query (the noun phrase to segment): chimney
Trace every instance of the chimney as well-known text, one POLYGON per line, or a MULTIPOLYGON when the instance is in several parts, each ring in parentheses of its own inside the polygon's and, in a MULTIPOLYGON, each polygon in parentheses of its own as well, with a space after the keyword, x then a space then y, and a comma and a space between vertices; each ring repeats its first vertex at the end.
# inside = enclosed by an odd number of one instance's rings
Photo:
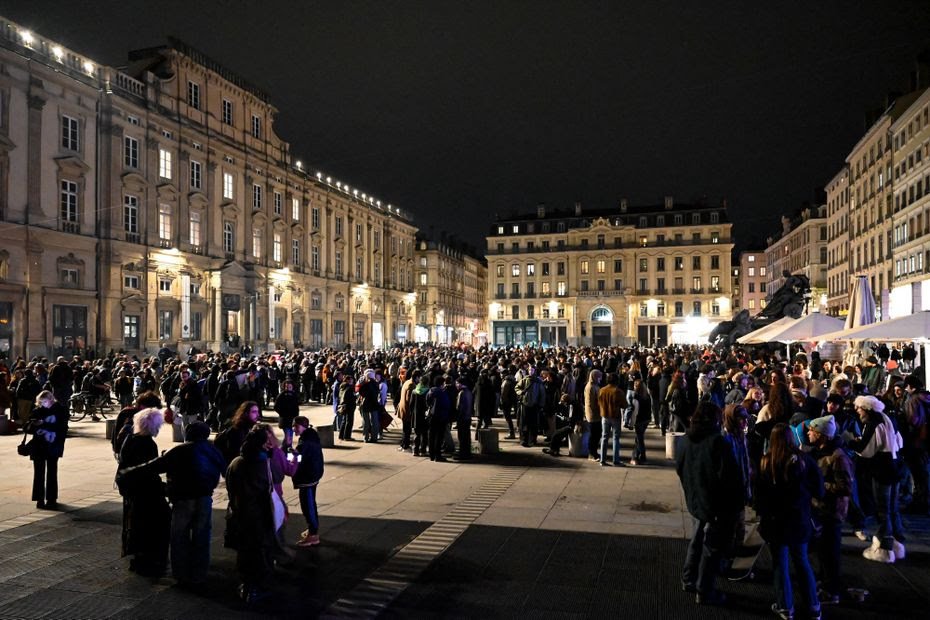
POLYGON ((545 216, 546 212, 546 207, 545 203, 538 203, 537 208, 537 217, 541 219, 546 217, 545 216))
POLYGON ((623 197, 620 201, 620 209, 621 213, 626 213, 628 210, 628 199, 623 197))
POLYGON ((665 210, 666 209, 672 209, 674 205, 673 197, 671 196, 665 196, 664 201, 665 210))
POLYGON ((582 204, 580 201, 576 201, 574 207, 575 215, 579 217, 582 213, 582 204))

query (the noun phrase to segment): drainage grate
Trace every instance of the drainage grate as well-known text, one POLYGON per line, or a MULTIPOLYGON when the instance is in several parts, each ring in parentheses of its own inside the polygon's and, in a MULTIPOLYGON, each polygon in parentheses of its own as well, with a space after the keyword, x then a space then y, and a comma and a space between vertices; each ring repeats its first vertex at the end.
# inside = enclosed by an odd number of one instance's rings
POLYGON ((322 617, 335 617, 372 618, 377 616, 419 576, 435 558, 442 554, 485 510, 500 498, 528 469, 510 467, 502 470, 441 519, 433 524, 399 551, 352 590, 338 600, 323 613, 322 617))

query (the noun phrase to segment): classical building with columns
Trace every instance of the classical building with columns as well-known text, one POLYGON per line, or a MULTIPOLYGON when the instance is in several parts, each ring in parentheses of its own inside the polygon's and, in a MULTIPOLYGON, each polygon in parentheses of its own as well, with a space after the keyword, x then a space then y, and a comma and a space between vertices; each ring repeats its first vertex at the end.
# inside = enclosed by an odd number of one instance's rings
POLYGON ((117 71, 0 18, 0 350, 12 355, 69 354, 83 350, 153 352, 163 343, 173 348, 223 349, 247 344, 256 350, 347 345, 371 349, 412 338, 414 321, 414 225, 401 210, 324 173, 305 170, 272 128, 276 110, 265 93, 181 41, 130 53, 128 67, 117 71))
POLYGON ((552 210, 540 204, 535 212, 498 219, 488 237, 488 306, 491 343, 498 346, 526 343, 588 345, 628 344, 634 341, 651 345, 704 342, 716 323, 731 318, 732 297, 731 256, 733 245, 725 201, 720 205, 676 203, 670 196, 661 205, 631 206, 625 199, 615 208, 585 210, 579 202, 573 208, 552 210))

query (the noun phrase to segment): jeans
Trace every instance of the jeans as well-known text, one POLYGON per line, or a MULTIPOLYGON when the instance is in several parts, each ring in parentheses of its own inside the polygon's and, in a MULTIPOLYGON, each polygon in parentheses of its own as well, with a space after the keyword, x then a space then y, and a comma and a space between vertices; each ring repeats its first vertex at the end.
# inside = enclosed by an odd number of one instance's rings
POLYGON ((705 521, 692 517, 693 535, 689 544, 682 572, 682 584, 695 586, 702 596, 709 596, 715 591, 717 574, 720 570, 723 551, 728 544, 733 525, 730 519, 718 518, 712 521, 705 521))
POLYGON ((605 464, 609 437, 607 433, 612 432, 613 446, 613 464, 616 465, 620 463, 620 435, 622 426, 622 422, 621 418, 602 418, 602 434, 600 442, 600 462, 605 464))
POLYGON ((363 438, 365 442, 373 442, 377 441, 378 433, 378 416, 376 411, 368 411, 361 409, 362 427, 363 438))
POLYGON ((795 570, 801 596, 808 605, 807 609, 811 611, 819 610, 820 604, 818 599, 816 581, 807 556, 807 543, 786 544, 770 544, 770 551, 772 556, 773 566, 774 587, 776 595, 776 603, 781 610, 794 610, 791 577, 789 573, 789 558, 795 570))
POLYGON ((834 519, 827 517, 822 520, 822 532, 818 547, 818 554, 822 573, 821 577, 823 590, 833 595, 839 595, 842 589, 840 577, 842 534, 842 523, 834 519))
POLYGON ((173 499, 170 536, 170 551, 172 574, 179 582, 194 583, 205 582, 210 561, 210 546, 212 531, 212 496, 207 496, 195 499, 173 499))
MULTIPOLYGON (((33 458, 34 475, 32 493, 32 500, 37 502, 56 503, 58 494, 58 457, 50 457, 46 458, 38 457, 33 458)), ((44 439, 39 439, 39 441, 44 441, 44 439)))
POLYGON ((308 531, 310 535, 314 535, 318 534, 319 528, 319 517, 316 499, 317 485, 306 487, 300 487, 298 491, 300 506, 308 527, 308 531))
POLYGON ((635 426, 635 440, 633 454, 633 458, 639 461, 646 461, 645 441, 644 437, 648 422, 637 422, 635 426))
POLYGON ((902 525, 900 515, 898 511, 898 484, 881 484, 873 478, 872 483, 873 494, 876 505, 878 525, 878 537, 881 541, 881 549, 892 550, 894 538, 900 539, 902 532, 902 525))

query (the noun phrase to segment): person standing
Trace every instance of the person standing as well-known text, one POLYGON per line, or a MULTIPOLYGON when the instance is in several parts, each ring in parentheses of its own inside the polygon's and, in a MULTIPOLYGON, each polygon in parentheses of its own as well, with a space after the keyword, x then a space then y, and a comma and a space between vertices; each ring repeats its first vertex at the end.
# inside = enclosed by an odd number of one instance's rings
POLYGON ((452 404, 448 394, 444 388, 444 380, 443 376, 437 376, 431 389, 427 392, 426 399, 428 410, 429 429, 428 433, 429 457, 431 461, 442 462, 447 461, 442 455, 442 448, 447 424, 452 412, 452 404))
POLYGON ((298 493, 301 510, 307 524, 307 529, 302 534, 296 545, 303 547, 314 546, 320 544, 319 529, 319 517, 316 498, 318 486, 324 472, 324 460, 319 435, 305 416, 298 416, 294 421, 294 432, 299 437, 296 452, 299 460, 297 469, 292 478, 292 482, 298 493))
POLYGON ((589 460, 595 461, 599 460, 598 455, 598 447, 600 443, 602 424, 598 401, 598 397, 600 388, 601 371, 594 369, 589 373, 587 382, 584 389, 584 411, 585 419, 588 429, 588 442, 589 460))
POLYGON ((811 512, 813 499, 821 500, 824 495, 823 481, 819 467, 795 446, 793 434, 789 425, 780 422, 772 428, 769 438, 769 452, 762 457, 755 490, 755 506, 760 519, 760 534, 768 544, 772 555, 776 601, 772 606, 773 612, 781 618, 788 620, 794 616, 794 599, 788 559, 795 571, 801 597, 807 608, 807 618, 820 619, 821 612, 815 577, 808 559, 807 548, 812 535, 811 512))
POLYGON ((411 391, 412 404, 410 413, 413 417, 414 443, 413 455, 417 457, 424 457, 429 455, 429 446, 428 442, 429 432, 428 408, 426 397, 429 391, 429 375, 425 373, 420 374, 417 370, 414 376, 419 376, 415 386, 411 391))
POLYGON ((354 379, 348 370, 342 373, 342 379, 339 386, 338 397, 339 402, 338 409, 339 420, 340 424, 339 429, 339 439, 346 441, 356 441, 352 436, 354 424, 354 416, 356 408, 357 398, 354 379))
POLYGON ((620 436, 624 413, 627 407, 627 401, 619 386, 619 376, 615 373, 609 373, 607 377, 607 384, 598 392, 598 406, 600 413, 602 425, 602 430, 600 446, 600 466, 607 466, 607 451, 609 436, 612 436, 613 444, 613 456, 612 461, 613 465, 619 467, 624 465, 620 459, 621 452, 620 445, 620 436))
POLYGON ((400 419, 402 424, 402 437, 398 451, 406 451, 410 449, 414 415, 413 390, 417 383, 419 376, 419 371, 415 371, 403 383, 397 400, 397 404, 395 408, 397 415, 400 419))
POLYGON ((742 509, 742 492, 738 465, 732 451, 720 432, 722 412, 714 403, 701 402, 691 417, 689 427, 676 455, 676 470, 683 488, 688 510, 692 517, 693 535, 689 545, 682 573, 682 586, 685 591, 696 593, 696 603, 706 605, 719 605, 725 603, 725 596, 715 587, 724 551, 730 542, 737 513, 742 509))
POLYGON ((840 564, 841 558, 842 522, 846 519, 855 476, 853 463, 845 451, 843 439, 836 434, 837 428, 834 416, 830 415, 811 420, 807 434, 812 449, 811 457, 815 459, 823 477, 825 493, 822 499, 813 501, 815 516, 822 529, 818 551, 822 573, 821 588, 818 594, 821 603, 834 604, 839 602, 842 589, 840 564))
POLYGON ((294 432, 292 426, 299 413, 299 405, 298 396, 294 390, 294 385, 291 380, 285 379, 283 392, 276 394, 274 401, 274 410, 278 414, 279 418, 278 426, 282 431, 284 435, 283 446, 286 451, 292 448, 294 432))
POLYGON ((458 392, 456 398, 456 408, 455 417, 457 426, 458 444, 458 449, 457 460, 467 460, 471 458, 471 418, 474 405, 472 392, 469 388, 466 378, 460 376, 456 381, 456 385, 458 392))
POLYGON ((57 402, 52 391, 44 390, 35 397, 35 404, 26 427, 26 432, 34 434, 30 459, 33 463, 34 471, 32 498, 38 509, 56 510, 57 506, 58 488, 58 461, 62 456, 68 428, 68 411, 64 405, 57 402))
POLYGON ((516 437, 512 414, 513 410, 517 405, 517 397, 515 389, 516 381, 512 373, 506 370, 501 382, 500 401, 500 406, 509 429, 508 439, 513 439, 516 437))
POLYGON ((522 412, 520 421, 521 439, 521 444, 525 447, 535 446, 538 433, 538 423, 540 411, 545 404, 546 392, 541 379, 537 376, 535 367, 529 366, 527 375, 517 383, 515 389, 522 412))
POLYGON ((635 403, 633 420, 635 439, 633 454, 629 465, 643 465, 647 462, 645 446, 645 432, 652 417, 651 407, 653 400, 643 380, 638 379, 633 382, 632 396, 631 400, 635 403))

